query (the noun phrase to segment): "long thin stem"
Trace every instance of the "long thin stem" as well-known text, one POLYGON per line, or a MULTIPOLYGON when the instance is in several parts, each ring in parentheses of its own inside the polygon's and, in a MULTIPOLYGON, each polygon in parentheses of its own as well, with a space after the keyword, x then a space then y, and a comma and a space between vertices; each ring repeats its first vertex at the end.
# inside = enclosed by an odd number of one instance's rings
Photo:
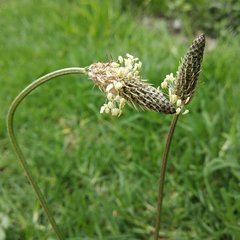
POLYGON ((175 115, 172 120, 167 137, 165 148, 163 154, 160 170, 159 184, 158 195, 157 216, 155 230, 154 240, 158 240, 161 221, 161 214, 163 198, 164 182, 166 169, 167 163, 168 154, 170 149, 172 137, 176 126, 179 115, 175 115))
POLYGON ((52 215, 45 199, 38 185, 33 178, 32 172, 31 171, 17 142, 15 134, 13 125, 14 115, 17 108, 24 98, 28 95, 35 89, 41 85, 57 77, 62 76, 68 74, 83 74, 87 71, 83 68, 74 67, 76 68, 68 68, 62 69, 55 71, 43 76, 35 81, 29 85, 23 90, 22 90, 12 103, 9 109, 7 117, 7 128, 10 140, 17 157, 24 170, 26 175, 34 190, 44 210, 51 225, 59 240, 63 240, 63 238, 52 215))

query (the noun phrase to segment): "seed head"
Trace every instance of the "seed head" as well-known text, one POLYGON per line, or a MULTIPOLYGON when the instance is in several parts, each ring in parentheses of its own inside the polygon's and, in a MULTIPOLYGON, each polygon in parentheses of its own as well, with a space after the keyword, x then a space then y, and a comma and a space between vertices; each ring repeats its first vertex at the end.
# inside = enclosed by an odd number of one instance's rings
POLYGON ((178 96, 182 101, 186 101, 188 99, 187 103, 184 104, 188 104, 191 100, 195 91, 199 75, 204 51, 205 43, 205 36, 206 35, 202 34, 196 38, 188 50, 186 54, 183 58, 178 70, 176 77, 176 83, 174 87, 172 92, 178 96))
POLYGON ((100 113, 109 113, 114 116, 120 116, 125 105, 126 101, 136 107, 140 107, 142 109, 148 109, 153 111, 160 112, 168 114, 172 114, 176 112, 175 108, 173 106, 170 102, 163 94, 159 89, 157 89, 147 82, 140 77, 139 72, 141 69, 142 63, 136 58, 129 54, 127 54, 125 59, 121 56, 118 57, 118 61, 114 62, 104 63, 96 63, 89 66, 88 71, 89 76, 99 88, 106 96, 106 101, 100 109, 100 113))
MULTIPOLYGON (((195 39, 180 63, 178 70, 175 78, 172 73, 166 76, 165 80, 161 84, 162 89, 168 89, 168 94, 170 102, 176 107, 176 114, 179 114, 185 105, 187 105, 191 100, 195 91, 199 75, 204 51, 205 43, 205 37, 203 33, 195 39)), ((186 114, 190 111, 186 110, 183 114, 186 114)))

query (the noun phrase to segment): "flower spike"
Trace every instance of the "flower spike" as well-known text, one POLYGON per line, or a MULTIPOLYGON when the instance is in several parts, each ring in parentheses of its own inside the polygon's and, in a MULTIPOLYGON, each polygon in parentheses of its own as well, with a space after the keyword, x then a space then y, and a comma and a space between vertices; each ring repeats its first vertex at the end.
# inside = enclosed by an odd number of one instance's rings
MULTIPOLYGON (((180 63, 178 70, 175 78, 172 73, 166 76, 165 80, 161 84, 162 89, 168 89, 168 94, 170 102, 175 105, 177 115, 181 112, 185 105, 189 104, 195 92, 198 79, 202 62, 205 44, 205 36, 206 35, 202 34, 195 39, 180 63)), ((184 111, 184 115, 188 113, 188 111, 184 111)))
POLYGON ((100 113, 106 113, 110 114, 114 116, 120 116, 124 107, 126 102, 131 104, 136 107, 140 107, 142 109, 146 109, 151 110, 156 112, 160 112, 168 114, 172 114, 176 112, 175 108, 167 98, 163 94, 160 90, 154 87, 149 83, 142 79, 139 73, 143 64, 136 58, 129 54, 127 54, 125 59, 121 56, 118 57, 118 61, 114 62, 106 63, 96 63, 89 66, 88 71, 89 76, 99 88, 106 96, 106 101, 100 109, 100 113))

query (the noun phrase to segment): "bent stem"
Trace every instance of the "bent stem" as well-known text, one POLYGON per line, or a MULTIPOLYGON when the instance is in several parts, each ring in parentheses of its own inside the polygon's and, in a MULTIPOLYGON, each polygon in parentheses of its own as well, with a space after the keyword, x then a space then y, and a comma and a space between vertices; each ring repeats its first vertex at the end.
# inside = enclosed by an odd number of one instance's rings
POLYGON ((161 214, 163 198, 164 182, 166 169, 167 163, 168 154, 170 149, 172 137, 176 126, 179 115, 175 115, 172 120, 167 137, 165 148, 163 154, 160 170, 159 184, 158 195, 157 212, 157 216, 155 230, 154 240, 158 240, 160 227, 161 221, 161 214))
POLYGON ((85 74, 86 72, 85 68, 80 68, 77 67, 73 68, 68 68, 62 69, 55 71, 43 76, 36 80, 19 93, 19 95, 15 98, 10 107, 7 116, 7 129, 11 144, 19 161, 25 172, 29 181, 32 186, 34 191, 36 194, 38 199, 44 210, 51 225, 59 240, 63 240, 60 230, 59 230, 52 214, 51 213, 46 201, 38 185, 33 178, 32 172, 31 171, 17 142, 14 130, 13 123, 15 113, 17 108, 24 98, 28 95, 35 89, 41 85, 57 77, 69 74, 85 74))

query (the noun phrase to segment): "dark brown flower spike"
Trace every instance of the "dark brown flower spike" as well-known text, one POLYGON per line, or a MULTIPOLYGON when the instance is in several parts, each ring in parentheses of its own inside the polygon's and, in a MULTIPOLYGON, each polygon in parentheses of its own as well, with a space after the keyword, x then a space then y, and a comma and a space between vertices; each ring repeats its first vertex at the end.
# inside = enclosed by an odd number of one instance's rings
POLYGON ((175 94, 183 101, 187 101, 185 100, 189 99, 185 104, 189 103, 192 98, 195 91, 201 67, 203 56, 205 44, 205 36, 206 35, 202 34, 196 38, 188 50, 181 63, 178 69, 177 75, 176 78, 176 85, 175 85, 173 90, 173 94, 175 94))
MULTIPOLYGON (((202 34, 196 38, 191 45, 186 54, 183 58, 180 64, 175 78, 172 73, 166 76, 164 80, 161 84, 162 89, 168 89, 168 94, 170 102, 175 105, 176 109, 176 114, 179 114, 186 104, 190 102, 195 92, 198 79, 201 67, 203 56, 205 44, 205 36, 206 35, 202 34)), ((187 109, 183 114, 189 113, 187 109)))

